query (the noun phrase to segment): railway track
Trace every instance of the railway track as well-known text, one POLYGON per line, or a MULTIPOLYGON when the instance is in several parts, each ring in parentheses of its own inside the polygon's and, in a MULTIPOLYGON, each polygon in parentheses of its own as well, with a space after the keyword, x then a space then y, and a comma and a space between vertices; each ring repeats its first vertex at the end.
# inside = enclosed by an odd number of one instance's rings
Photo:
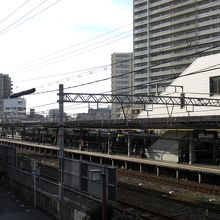
POLYGON ((196 183, 188 181, 174 180, 170 180, 166 178, 160 177, 155 176, 135 171, 121 169, 117 171, 117 174, 122 177, 127 177, 145 181, 156 182, 161 184, 183 189, 201 193, 203 193, 211 195, 220 196, 220 189, 209 186, 203 185, 196 183))
POLYGON ((115 209, 121 211, 119 212, 125 213, 130 216, 134 218, 131 219, 142 220, 176 220, 175 218, 161 214, 155 211, 150 210, 145 208, 141 208, 131 203, 120 200, 118 200, 118 204, 116 208, 115 206, 115 209))

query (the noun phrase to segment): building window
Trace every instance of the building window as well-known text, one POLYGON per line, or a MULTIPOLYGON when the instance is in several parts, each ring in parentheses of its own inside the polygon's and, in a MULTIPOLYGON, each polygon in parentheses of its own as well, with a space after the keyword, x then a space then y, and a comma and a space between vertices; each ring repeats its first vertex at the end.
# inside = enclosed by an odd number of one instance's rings
POLYGON ((210 80, 210 96, 217 95, 217 94, 220 95, 220 76, 216 76, 218 77, 211 77, 210 80))

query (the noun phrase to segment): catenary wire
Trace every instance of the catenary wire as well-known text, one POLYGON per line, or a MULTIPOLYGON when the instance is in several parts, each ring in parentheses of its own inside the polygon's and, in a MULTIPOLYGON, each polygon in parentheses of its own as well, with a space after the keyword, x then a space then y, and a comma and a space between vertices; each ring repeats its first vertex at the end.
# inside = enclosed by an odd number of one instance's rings
MULTIPOLYGON (((25 20, 14 26, 9 29, 8 28, 7 26, 7 30, 4 30, 0 31, 0 36, 7 33, 12 30, 28 21, 33 18, 42 13, 56 4, 60 1, 62 0, 57 0, 57 1, 50 5, 46 7, 37 13, 33 15, 25 20)), ((43 1, 45 2, 48 0, 43 1)), ((36 9, 38 8, 37 6, 36 9)), ((17 21, 16 22, 17 24, 17 21)))
POLYGON ((19 65, 12 67, 12 69, 17 69, 21 66, 20 70, 21 68, 24 69, 21 67, 24 66, 29 65, 29 63, 33 63, 46 58, 49 57, 53 56, 60 53, 67 51, 73 48, 75 48, 86 43, 93 41, 110 34, 122 29, 131 25, 131 23, 129 24, 123 25, 119 27, 104 33, 105 34, 101 34, 96 36, 92 38, 78 43, 67 47, 54 52, 44 56, 36 59, 34 60, 29 61, 19 65))
MULTIPOLYGON (((170 17, 166 15, 159 18, 163 18, 170 17)), ((211 5, 212 5, 212 4, 211 3, 211 5)))
MULTIPOLYGON (((62 75, 62 74, 63 73, 59 74, 62 75)), ((64 81, 66 79, 65 77, 64 81)), ((62 81, 60 80, 58 80, 58 81, 62 81)), ((173 45, 172 47, 174 47, 173 45)), ((59 75, 58 73, 57 75, 59 75)), ((57 79, 56 81, 57 83, 57 79)), ((49 84, 51 84, 50 82, 49 84)), ((217 38, 217 37, 216 36, 216 38, 217 38)), ((65 73, 64 72, 64 74, 65 74, 65 73)), ((46 75, 46 77, 47 77, 47 76, 46 75)), ((47 84, 48 84, 48 83, 47 82, 47 84)), ((45 85, 46 85, 46 84, 45 83, 45 85)))
MULTIPOLYGON (((107 46, 116 42, 132 36, 132 34, 127 34, 126 36, 122 36, 122 37, 117 39, 104 44, 102 44, 98 46, 94 47, 90 49, 86 49, 92 46, 98 44, 96 43, 92 45, 86 46, 85 48, 79 49, 79 51, 85 49, 84 51, 76 53, 77 52, 74 52, 75 54, 68 56, 67 55, 66 53, 65 57, 62 56, 58 57, 54 58, 56 59, 52 59, 45 62, 47 62, 46 66, 57 63, 58 62, 69 59, 73 57, 79 56, 79 55, 87 53, 102 47, 107 46)), ((42 67, 45 67, 45 65, 41 65, 43 66, 34 67, 31 69, 27 69, 22 71, 22 72, 26 72, 38 69, 42 67)), ((117 37, 126 33, 129 33, 127 32, 123 32, 125 33, 121 33, 116 36, 113 37, 117 37)), ((103 40, 103 42, 108 40, 112 38, 110 38, 108 39, 103 40)), ((98 43, 100 43, 99 41, 98 43)), ((70 53, 72 54, 72 52, 70 53)))
MULTIPOLYGON (((74 88, 82 86, 89 85, 100 82, 108 80, 112 78, 116 78, 122 76, 137 72, 145 70, 148 70, 150 68, 161 65, 162 64, 167 63, 184 58, 184 57, 187 58, 189 56, 193 56, 197 55, 202 54, 202 53, 215 48, 219 47, 220 45, 216 45, 211 47, 210 47, 201 51, 190 54, 181 57, 176 58, 166 61, 157 63, 148 67, 143 68, 135 71, 134 70, 129 72, 118 75, 112 76, 113 77, 109 77, 102 79, 93 81, 86 83, 79 84, 74 86, 70 86, 65 88, 66 89, 74 88)), ((49 90, 41 92, 35 93, 34 93, 35 95, 40 94, 48 93, 58 91, 58 89, 52 89, 54 90, 49 90)), ((139 87, 141 85, 140 83, 139 87)), ((196 74, 195 72, 194 74, 196 74)))
POLYGON ((27 4, 30 0, 27 0, 24 2, 14 10, 8 15, 3 19, 0 21, 0 25, 1 24, 4 22, 18 11, 27 4))
POLYGON ((1 35, 8 32, 10 28, 11 27, 21 20, 34 11, 40 7, 48 1, 49 0, 45 0, 43 1, 35 7, 30 10, 30 11, 26 13, 18 19, 17 20, 13 22, 2 30, 0 31, 0 35, 1 35))

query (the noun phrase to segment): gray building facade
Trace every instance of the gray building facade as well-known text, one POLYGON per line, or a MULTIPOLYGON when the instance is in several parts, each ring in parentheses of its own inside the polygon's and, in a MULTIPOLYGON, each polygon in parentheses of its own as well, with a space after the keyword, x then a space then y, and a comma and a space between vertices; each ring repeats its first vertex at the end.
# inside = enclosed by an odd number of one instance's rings
POLYGON ((172 80, 185 70, 197 57, 218 53, 220 52, 220 47, 217 47, 210 50, 210 48, 220 44, 220 1, 216 0, 133 0, 133 7, 134 33, 134 49, 134 84, 136 87, 134 94, 150 94, 160 92, 168 85, 172 82, 172 80), (198 53, 201 51, 205 51, 202 53, 198 53))
POLYGON ((4 74, 0 73, 0 111, 3 111, 3 99, 7 99, 10 95, 12 92, 12 83, 11 79, 8 74, 4 74))
MULTIPOLYGON (((111 90, 112 94, 123 94, 132 95, 133 93, 133 65, 133 53, 113 53, 111 56, 111 65, 112 63, 111 72, 111 90)), ((115 119, 120 117, 120 114, 121 106, 122 105, 113 103, 112 106, 112 118, 115 119)))

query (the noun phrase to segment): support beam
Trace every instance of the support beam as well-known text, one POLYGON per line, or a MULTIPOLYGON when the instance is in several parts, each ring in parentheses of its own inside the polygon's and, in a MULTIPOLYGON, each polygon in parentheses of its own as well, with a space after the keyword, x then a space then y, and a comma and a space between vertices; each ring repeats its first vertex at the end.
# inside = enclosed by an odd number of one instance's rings
POLYGON ((81 93, 64 93, 64 98, 65 102, 91 103, 106 103, 127 104, 141 105, 148 104, 158 104, 175 106, 176 105, 181 107, 181 108, 185 106, 201 106, 220 107, 220 99, 200 98, 198 98, 186 97, 181 94, 181 96, 177 97, 168 96, 152 95, 127 95, 105 94, 101 94, 81 93))

